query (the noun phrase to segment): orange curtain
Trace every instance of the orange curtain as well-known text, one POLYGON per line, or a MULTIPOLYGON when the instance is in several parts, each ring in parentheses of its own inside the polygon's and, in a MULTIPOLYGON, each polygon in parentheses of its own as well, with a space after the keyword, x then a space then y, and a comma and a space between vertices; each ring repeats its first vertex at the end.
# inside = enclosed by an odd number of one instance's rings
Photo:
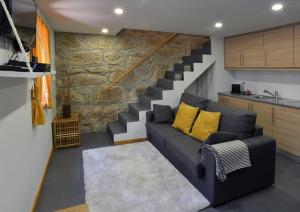
POLYGON ((45 124, 45 113, 43 107, 41 103, 42 95, 42 78, 40 77, 38 78, 36 78, 34 84, 34 88, 32 91, 32 117, 33 125, 36 125, 34 126, 45 124))
POLYGON ((46 77, 47 90, 48 94, 47 103, 48 108, 53 108, 54 104, 53 98, 51 94, 52 88, 52 77, 53 76, 49 75, 47 76, 46 77))
MULTIPOLYGON (((38 15, 37 18, 37 28, 39 35, 39 39, 37 39, 37 42, 39 42, 39 45, 36 45, 43 49, 39 49, 43 54, 39 56, 41 56, 41 60, 38 61, 42 63, 50 64, 51 62, 50 57, 51 59, 50 42, 50 33, 47 26, 42 20, 38 15)), ((51 94, 52 88, 52 77, 53 76, 49 75, 45 77, 46 86, 47 90, 47 99, 46 97, 47 107, 49 108, 53 108, 54 102, 53 103, 53 98, 51 94)))
MULTIPOLYGON (((33 124, 36 125, 45 124, 45 114, 43 108, 45 105, 49 108, 53 108, 53 98, 51 94, 52 86, 52 78, 50 75, 45 77, 39 77, 35 79, 34 88, 32 94, 33 120, 33 124)), ((36 47, 32 49, 32 55, 37 57, 39 63, 43 63, 50 64, 50 34, 47 26, 39 16, 37 16, 36 21, 36 47)))
POLYGON ((36 29, 37 33, 36 40, 36 52, 38 59, 39 63, 43 63, 50 64, 50 34, 47 26, 39 16, 37 16, 36 21, 36 29))

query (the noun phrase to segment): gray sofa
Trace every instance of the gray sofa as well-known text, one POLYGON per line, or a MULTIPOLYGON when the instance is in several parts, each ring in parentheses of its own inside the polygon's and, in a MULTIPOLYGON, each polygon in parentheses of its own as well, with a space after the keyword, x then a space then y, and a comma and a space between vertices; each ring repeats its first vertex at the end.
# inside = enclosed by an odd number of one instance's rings
MULTIPOLYGON (((184 93, 181 98, 181 100, 191 105, 199 107, 208 111, 218 111, 222 113, 220 122, 219 131, 224 132, 233 133, 246 143, 249 149, 251 163, 253 167, 238 170, 229 174, 225 182, 220 182, 216 176, 216 166, 213 154, 206 154, 206 164, 203 168, 200 163, 201 149, 203 142, 198 141, 176 129, 172 128, 171 123, 155 123, 153 111, 147 112, 147 121, 146 126, 148 139, 204 196, 210 201, 213 206, 216 206, 226 202, 271 185, 274 183, 275 167, 276 144, 275 140, 269 137, 263 136, 263 129, 255 125, 256 119, 256 114, 251 112, 227 107, 204 98, 194 96, 190 94, 184 93)), ((175 116, 176 109, 173 111, 175 116)))

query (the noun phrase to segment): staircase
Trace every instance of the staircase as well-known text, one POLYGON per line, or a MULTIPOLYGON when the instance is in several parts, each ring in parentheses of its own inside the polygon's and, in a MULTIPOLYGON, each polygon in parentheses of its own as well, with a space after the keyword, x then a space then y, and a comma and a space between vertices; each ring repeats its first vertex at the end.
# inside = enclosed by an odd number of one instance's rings
POLYGON ((148 87, 147 93, 138 97, 138 103, 133 103, 129 104, 129 112, 122 112, 118 114, 118 121, 112 122, 107 125, 107 130, 112 137, 115 144, 120 144, 129 141, 140 140, 146 138, 146 130, 145 126, 146 120, 146 112, 152 109, 153 104, 169 105, 173 108, 178 106, 181 95, 188 86, 190 85, 199 77, 211 66, 215 63, 215 59, 211 52, 211 45, 209 41, 201 48, 192 50, 190 56, 184 56, 182 59, 182 63, 175 63, 173 71, 166 71, 164 79, 158 79, 156 86, 148 87))

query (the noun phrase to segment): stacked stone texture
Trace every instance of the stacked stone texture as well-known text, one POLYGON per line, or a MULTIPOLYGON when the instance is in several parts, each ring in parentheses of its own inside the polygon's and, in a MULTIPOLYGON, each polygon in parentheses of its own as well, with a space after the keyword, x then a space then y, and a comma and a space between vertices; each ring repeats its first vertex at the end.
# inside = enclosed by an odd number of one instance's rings
POLYGON ((191 49, 198 48, 208 39, 204 36, 178 35, 169 43, 159 50, 125 79, 123 80, 110 90, 103 92, 103 88, 109 85, 111 81, 135 64, 157 45, 171 35, 170 33, 136 30, 124 29, 118 35, 114 36, 80 34, 68 33, 56 33, 56 68, 57 72, 56 81, 56 93, 57 111, 61 114, 62 106, 62 77, 65 72, 70 73, 71 97, 72 112, 78 112, 81 116, 81 128, 83 133, 105 131, 107 123, 117 120, 117 113, 128 110, 128 103, 137 102, 137 95, 145 93, 148 86, 154 86, 157 80, 164 77, 165 71, 172 70, 174 63, 179 62, 183 56, 189 55, 191 49))

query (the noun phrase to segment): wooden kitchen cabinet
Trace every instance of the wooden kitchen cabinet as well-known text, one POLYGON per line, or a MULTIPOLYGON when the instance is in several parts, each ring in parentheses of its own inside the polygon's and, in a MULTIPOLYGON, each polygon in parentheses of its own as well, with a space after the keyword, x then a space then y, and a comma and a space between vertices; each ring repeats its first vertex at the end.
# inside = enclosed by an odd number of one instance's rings
POLYGON ((293 63, 293 57, 294 57, 293 53, 293 49, 294 39, 293 41, 294 27, 292 26, 285 26, 287 27, 278 28, 270 30, 264 31, 264 39, 265 61, 265 67, 272 68, 290 68, 294 66, 293 63))
POLYGON ((296 67, 300 68, 300 24, 294 26, 294 67, 296 67))
POLYGON ((257 113, 257 119, 256 124, 264 128, 264 134, 267 135, 272 136, 273 132, 272 121, 272 113, 273 113, 272 109, 272 105, 268 104, 251 101, 246 100, 233 97, 219 95, 218 103, 228 106, 253 112, 257 113))
POLYGON ((219 103, 232 107, 248 110, 257 113, 257 125, 263 127, 264 134, 272 137, 276 139, 277 144, 277 148, 278 148, 295 155, 300 156, 300 109, 296 109, 264 103, 254 101, 250 100, 246 100, 222 95, 219 95, 219 103))
POLYGON ((250 110, 251 112, 255 112, 257 115, 257 117, 256 124, 262 127, 263 127, 264 135, 272 136, 273 134, 273 106, 269 104, 251 101, 250 106, 250 110))
POLYGON ((277 106, 273 106, 273 138, 274 136, 277 142, 277 147, 285 151, 289 152, 298 156, 300 156, 300 129, 299 131, 300 125, 300 110, 298 109, 294 109, 286 107, 277 106))
POLYGON ((242 50, 241 43, 241 38, 239 37, 229 37, 231 38, 226 38, 224 45, 224 53, 225 51, 224 58, 225 67, 237 68, 241 67, 241 54, 242 50))
POLYGON ((242 36, 242 43, 241 41, 242 47, 242 57, 241 66, 245 68, 250 68, 263 67, 265 63, 264 56, 264 46, 263 39, 264 41, 264 36, 263 32, 259 32, 257 33, 253 33, 242 36))
POLYGON ((245 69, 254 69, 258 70, 263 69, 300 69, 300 24, 290 25, 267 30, 229 37, 224 39, 224 50, 225 68, 230 69, 242 70, 245 69))
POLYGON ((224 105, 236 108, 245 110, 249 111, 249 101, 227 96, 220 96, 219 94, 218 101, 218 102, 224 105))

